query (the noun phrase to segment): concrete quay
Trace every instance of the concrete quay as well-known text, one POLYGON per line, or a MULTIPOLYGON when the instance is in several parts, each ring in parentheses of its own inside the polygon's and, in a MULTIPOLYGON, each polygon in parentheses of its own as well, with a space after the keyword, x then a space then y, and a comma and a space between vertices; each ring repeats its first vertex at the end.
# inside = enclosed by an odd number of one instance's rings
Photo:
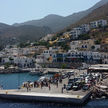
POLYGON ((87 91, 83 92, 82 90, 74 91, 72 90, 68 91, 67 92, 64 88, 63 93, 61 92, 63 85, 68 83, 68 78, 64 79, 63 79, 62 83, 59 83, 58 86, 53 84, 50 84, 51 88, 50 91, 48 87, 44 87, 40 88, 42 87, 34 88, 30 88, 30 89, 27 93, 27 88, 23 88, 14 90, 0 90, 0 99, 13 100, 21 101, 34 102, 42 102, 51 103, 49 102, 54 103, 70 104, 78 105, 82 105, 87 102, 87 101, 90 97, 91 95, 91 91, 87 91))
POLYGON ((43 74, 49 74, 47 73, 51 74, 60 73, 64 74, 62 73, 72 72, 72 71, 78 74, 80 74, 84 72, 87 72, 87 70, 83 70, 73 69, 64 69, 52 68, 44 68, 43 71, 44 69, 43 74))
POLYGON ((18 90, 1 90, 0 93, 0 99, 13 100, 21 101, 34 102, 42 102, 51 103, 49 102, 54 103, 59 103, 68 104, 83 105, 89 98, 91 94, 91 92, 89 92, 85 95, 79 95, 81 96, 77 95, 62 94, 58 94, 44 93, 28 92, 21 92, 18 90))

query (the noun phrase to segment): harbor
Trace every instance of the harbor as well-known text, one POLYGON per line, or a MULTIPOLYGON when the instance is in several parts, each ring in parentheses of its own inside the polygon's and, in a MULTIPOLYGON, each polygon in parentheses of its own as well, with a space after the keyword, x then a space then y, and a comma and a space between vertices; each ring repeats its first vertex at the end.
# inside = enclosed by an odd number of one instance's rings
MULTIPOLYGON (((75 90, 75 91, 63 89, 65 83, 67 86, 68 82, 68 78, 66 75, 62 80, 62 82, 59 82, 58 80, 58 86, 57 84, 53 82, 54 83, 50 83, 50 89, 49 86, 42 85, 44 86, 39 85, 39 87, 36 87, 32 86, 27 89, 28 88, 20 85, 21 88, 11 89, 7 88, 9 89, 4 89, 0 90, 0 99, 12 100, 27 101, 31 102, 32 101, 39 102, 37 101, 42 102, 47 102, 56 103, 60 103, 64 104, 65 103, 72 104, 76 104, 80 105, 86 103, 86 101, 90 98, 91 94, 91 91, 90 90, 85 92, 81 91, 83 90, 77 90, 79 91, 75 90)), ((62 76, 63 75, 69 72, 71 72, 73 73, 69 76, 72 78, 74 78, 73 72, 77 73, 78 71, 79 73, 79 70, 75 71, 77 70, 71 70, 71 71, 67 69, 66 71, 64 70, 61 71, 61 69, 55 69, 55 74, 62 72, 62 76)), ((40 78, 42 81, 42 77, 44 78, 43 76, 41 77, 42 76, 35 77, 38 75, 31 75, 34 79, 35 80, 31 80, 31 84, 34 81, 38 81, 40 78)), ((17 77, 19 78, 18 80, 21 80, 21 75, 23 77, 20 73, 20 76, 17 77)), ((45 78, 47 77, 48 79, 48 73, 47 73, 45 78)), ((54 75, 54 73, 51 75, 49 73, 49 76, 52 76, 54 75)), ((24 82, 23 80, 20 84, 24 84, 24 82)), ((26 83, 29 80, 25 80, 26 83)), ((50 71, 54 70, 53 69, 51 70, 50 68, 50 71)), ((27 74, 30 75, 28 72, 27 74)), ((21 82, 19 81, 18 81, 18 83, 21 82)), ((83 72, 85 71, 80 71, 83 72)), ((24 74, 25 76, 25 73, 23 73, 24 74)), ((10 75, 9 73, 8 75, 10 75)), ((15 73, 14 74, 15 76, 15 73)))
MULTIPOLYGON (((42 76, 36 73, 31 75, 31 72, 23 73, 5 74, 5 76, 8 75, 8 80, 7 78, 2 79, 0 82, 3 85, 0 91, 0 99, 7 100, 13 100, 29 102, 39 102, 54 103, 67 104, 80 105, 84 105, 91 99, 101 98, 101 97, 105 96, 106 99, 108 96, 105 92, 107 93, 107 86, 103 85, 106 83, 107 85, 107 78, 101 73, 102 74, 96 73, 89 73, 89 70, 85 69, 86 70, 72 69, 65 69, 49 68, 45 69, 44 67, 43 71, 44 69, 42 76), (93 93, 96 94, 96 92, 100 95, 101 94, 102 94, 100 97, 99 98, 97 94, 93 98, 93 93), (103 95, 102 93, 102 89, 101 87, 101 91, 99 91, 101 86, 104 90, 103 95), (7 80, 7 82, 3 83, 3 82, 7 80), (12 85, 13 85, 15 86, 13 88, 12 85), (105 77, 104 80, 103 77, 103 76, 105 77), (9 78, 11 76, 13 77, 9 78), (16 77, 15 78, 15 79, 12 78, 16 77), (101 80, 102 78, 103 80, 102 81, 101 80), (11 81, 11 82, 8 81, 12 80, 11 81), (16 84, 18 85, 14 85, 14 84, 16 84), (96 89, 95 90, 95 91, 92 90, 96 89), (24 78, 26 79, 21 79, 24 78), (5 86, 8 85, 7 87, 5 86), (97 85, 97 89, 96 87, 97 85)), ((1 76, 0 80, 2 78, 1 76)))
POLYGON ((53 84, 50 85, 51 87, 49 91, 49 87, 43 86, 41 89, 41 86, 37 88, 30 88, 27 92, 27 88, 16 89, 10 90, 1 90, 0 93, 0 98, 2 99, 22 101, 33 102, 33 101, 38 102, 49 102, 53 103, 72 104, 81 105, 87 102, 87 99, 88 101, 91 95, 91 91, 89 91, 83 92, 82 90, 76 91, 67 91, 65 88, 62 93, 62 88, 64 84, 69 83, 67 82, 68 80, 67 78, 63 80, 63 82, 58 84, 58 86, 53 84))

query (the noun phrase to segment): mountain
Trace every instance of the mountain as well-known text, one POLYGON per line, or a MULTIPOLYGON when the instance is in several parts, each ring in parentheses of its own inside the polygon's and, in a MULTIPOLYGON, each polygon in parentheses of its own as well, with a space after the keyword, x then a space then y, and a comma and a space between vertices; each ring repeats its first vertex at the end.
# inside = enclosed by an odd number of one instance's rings
POLYGON ((10 25, 2 23, 0 23, 0 30, 2 30, 10 27, 10 25))
MULTIPOLYGON (((102 6, 98 8, 97 8, 94 10, 89 14, 85 17, 81 19, 81 20, 76 23, 71 25, 63 30, 62 30, 59 32, 58 32, 56 36, 59 34, 61 34, 68 31, 69 30, 73 29, 72 28, 80 26, 82 24, 89 24, 90 22, 98 20, 103 19, 107 20, 108 23, 108 3, 107 3, 102 6)), ((87 36, 91 38, 92 39, 94 39, 101 44, 102 44, 102 40, 104 39, 104 40, 108 39, 108 26, 107 26, 103 28, 98 28, 94 30, 91 30, 88 34, 84 35, 82 35, 81 39, 83 39, 83 36, 87 36)))
POLYGON ((88 23, 92 21, 103 19, 107 20, 108 22, 108 3, 107 3, 102 6, 94 10, 89 14, 80 20, 76 23, 71 25, 64 30, 65 32, 66 30, 67 29, 72 29, 74 27, 79 26, 79 25, 88 23))
POLYGON ((1 30, 0 28, 0 45, 12 44, 22 42, 24 42, 38 40, 44 36, 50 33, 51 33, 51 32, 50 28, 46 27, 38 27, 30 25, 25 25, 17 27, 11 26, 7 26, 5 27, 4 25, 4 29, 1 30))
POLYGON ((72 15, 65 17, 57 15, 52 14, 45 17, 43 19, 37 20, 28 21, 23 23, 11 25, 3 24, 5 23, 0 23, 0 45, 13 44, 11 43, 25 42, 29 40, 31 41, 38 40, 46 35, 50 33, 56 32, 65 28, 66 28, 68 25, 70 29, 71 28, 82 23, 89 23, 87 22, 99 19, 107 19, 108 17, 108 11, 107 13, 108 7, 108 0, 102 0, 95 5, 89 9, 85 11, 80 12, 72 14, 72 15), (70 25, 72 26, 69 26, 70 25))
POLYGON ((14 24, 14 26, 28 25, 38 26, 41 27, 46 26, 50 28, 52 28, 50 29, 54 32, 58 30, 61 30, 64 26, 65 28, 65 23, 63 26, 62 22, 64 21, 64 17, 52 14, 50 15, 49 15, 43 18, 44 19, 36 20, 29 21, 19 24, 14 24))
POLYGON ((57 32, 63 29, 71 24, 74 24, 75 23, 86 16, 94 10, 102 6, 107 3, 108 3, 108 0, 101 0, 101 1, 94 5, 94 6, 87 10, 76 13, 73 14, 65 17, 57 15, 52 15, 54 14, 50 15, 49 15, 39 20, 35 20, 24 22, 25 23, 14 24, 14 26, 29 25, 37 26, 41 27, 46 26, 50 28, 52 28, 50 29, 54 32, 57 32))

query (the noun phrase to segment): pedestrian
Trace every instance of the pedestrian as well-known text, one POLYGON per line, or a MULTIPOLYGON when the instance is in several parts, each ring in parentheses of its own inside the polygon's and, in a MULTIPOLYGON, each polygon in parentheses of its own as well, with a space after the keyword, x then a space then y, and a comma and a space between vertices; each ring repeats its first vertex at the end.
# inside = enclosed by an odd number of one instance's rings
POLYGON ((42 90, 42 86, 43 86, 41 81, 40 85, 42 90))
POLYGON ((64 84, 64 89, 66 89, 66 84, 64 84))
POLYGON ((57 89, 58 87, 58 80, 56 86, 57 84, 57 89))
POLYGON ((29 90, 29 88, 27 84, 26 89, 27 87, 27 93, 29 90))
POLYGON ((51 88, 50 85, 48 86, 50 91, 51 88))
POLYGON ((61 92, 63 93, 63 86, 61 92))

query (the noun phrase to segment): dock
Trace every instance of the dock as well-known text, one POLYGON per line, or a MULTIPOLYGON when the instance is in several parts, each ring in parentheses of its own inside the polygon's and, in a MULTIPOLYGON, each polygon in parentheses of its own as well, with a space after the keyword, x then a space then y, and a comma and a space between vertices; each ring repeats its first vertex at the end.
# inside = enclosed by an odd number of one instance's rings
POLYGON ((89 100, 92 93, 89 89, 89 91, 81 91, 83 90, 73 91, 74 90, 67 91, 64 89, 62 93, 61 91, 64 84, 67 84, 67 80, 68 82, 67 78, 63 80, 63 82, 58 84, 58 88, 57 85, 52 84, 50 85, 51 87, 50 91, 48 87, 29 88, 31 89, 27 92, 27 88, 24 88, 12 90, 0 90, 0 99, 13 100, 21 101, 34 102, 38 102, 53 103, 67 104, 82 105, 83 105, 89 100))
POLYGON ((91 94, 91 92, 89 92, 85 95, 77 95, 61 94, 56 94, 52 93, 54 94, 47 93, 43 93, 29 92, 21 92, 18 90, 0 90, 0 99, 13 100, 21 101, 34 102, 39 102, 54 103, 58 103, 69 104, 82 105, 90 98, 91 94))
POLYGON ((69 72, 73 70, 74 71, 73 69, 64 69, 52 68, 44 68, 44 70, 43 74, 47 74, 50 73, 48 74, 52 73, 50 74, 55 73, 53 74, 58 73, 65 73, 69 72))

